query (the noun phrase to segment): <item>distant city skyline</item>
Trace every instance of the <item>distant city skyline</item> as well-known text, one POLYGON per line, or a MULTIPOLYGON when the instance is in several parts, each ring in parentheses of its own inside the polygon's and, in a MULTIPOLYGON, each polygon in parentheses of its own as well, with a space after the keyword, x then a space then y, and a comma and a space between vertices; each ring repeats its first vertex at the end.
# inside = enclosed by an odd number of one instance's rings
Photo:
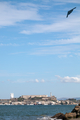
POLYGON ((50 96, 50 92, 52 92, 52 96, 53 95, 58 98, 65 97, 71 98, 76 97, 80 97, 79 90, 80 92, 80 0, 66 0, 68 1, 60 0, 25 0, 12 0, 14 1, 6 0, 1 0, 0 3, 0 99, 6 99, 10 98, 10 93, 14 93, 14 97, 18 97, 22 95, 46 95, 50 96), (73 8, 76 7, 76 8, 66 19, 67 12, 73 8))

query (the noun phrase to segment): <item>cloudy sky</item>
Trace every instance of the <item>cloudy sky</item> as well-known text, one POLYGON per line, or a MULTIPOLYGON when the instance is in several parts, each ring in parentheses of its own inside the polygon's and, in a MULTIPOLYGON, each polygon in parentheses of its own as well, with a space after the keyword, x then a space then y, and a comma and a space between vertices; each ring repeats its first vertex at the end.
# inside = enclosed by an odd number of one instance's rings
POLYGON ((80 92, 79 94, 80 88, 80 0, 66 0, 68 1, 60 0, 12 0, 14 1, 6 0, 1 0, 0 3, 0 99, 3 98, 10 98, 10 93, 14 93, 14 97, 18 97, 22 95, 43 95, 45 94, 50 96, 50 92, 52 92, 52 95, 56 96, 57 98, 64 97, 80 97, 80 92), (76 7, 72 13, 66 19, 67 11, 73 8, 76 7))

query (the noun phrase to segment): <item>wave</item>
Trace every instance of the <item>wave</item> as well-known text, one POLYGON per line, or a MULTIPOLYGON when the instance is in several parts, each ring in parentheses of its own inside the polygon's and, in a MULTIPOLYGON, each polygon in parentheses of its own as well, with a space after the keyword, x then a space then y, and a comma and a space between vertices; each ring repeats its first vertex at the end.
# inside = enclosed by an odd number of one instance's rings
POLYGON ((59 119, 48 117, 43 117, 41 118, 37 118, 37 120, 61 120, 63 119, 59 119))

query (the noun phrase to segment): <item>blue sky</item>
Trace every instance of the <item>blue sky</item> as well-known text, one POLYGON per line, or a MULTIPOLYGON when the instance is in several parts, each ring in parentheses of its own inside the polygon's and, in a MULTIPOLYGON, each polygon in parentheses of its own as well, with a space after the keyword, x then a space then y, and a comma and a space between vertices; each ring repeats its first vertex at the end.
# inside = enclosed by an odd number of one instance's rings
POLYGON ((0 99, 3 98, 10 98, 10 93, 14 93, 14 97, 18 97, 22 95, 45 95, 43 94, 50 95, 51 91, 53 95, 57 97, 57 98, 64 97, 80 97, 80 92, 79 94, 80 88, 80 1, 78 0, 66 0, 68 1, 60 0, 16 0, 12 1, 8 0, 1 0, 0 3, 0 99), (73 8, 76 7, 76 8, 66 19, 67 11, 73 8))

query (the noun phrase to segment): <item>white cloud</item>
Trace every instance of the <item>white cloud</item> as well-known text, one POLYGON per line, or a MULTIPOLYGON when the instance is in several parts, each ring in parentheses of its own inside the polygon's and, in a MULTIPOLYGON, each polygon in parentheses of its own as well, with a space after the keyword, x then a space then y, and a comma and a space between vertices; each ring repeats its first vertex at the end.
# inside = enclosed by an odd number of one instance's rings
MULTIPOLYGON (((65 54, 63 55, 58 55, 59 58, 66 58, 68 56, 65 54)), ((71 56, 70 55, 70 57, 71 57, 71 56)))
POLYGON ((9 53, 12 55, 23 54, 28 52, 16 52, 14 53, 9 53))
POLYGON ((80 57, 80 50, 79 52, 80 48, 80 44, 79 46, 80 40, 80 36, 75 37, 77 36, 74 37, 69 39, 54 40, 49 40, 37 42, 31 43, 27 43, 30 45, 39 45, 39 47, 34 50, 31 54, 34 55, 41 55, 54 54, 58 54, 60 58, 63 57, 67 57, 68 54, 70 57, 73 57, 73 53, 75 55, 79 55, 80 57))
POLYGON ((80 56, 80 52, 76 53, 75 54, 75 55, 80 56))
POLYGON ((60 2, 65 3, 76 3, 80 4, 80 0, 66 0, 68 1, 60 0, 52 0, 58 3, 62 3, 60 2))
MULTIPOLYGON (((60 2, 60 4, 63 3, 61 4, 66 3, 64 4, 69 3, 80 3, 80 1, 78 0, 66 0, 68 1, 60 0, 39 0, 44 3, 48 3, 52 2, 50 3, 55 4, 55 2, 57 6, 60 2)), ((36 0, 36 1, 37 1, 38 0, 36 0)))
POLYGON ((38 79, 32 80, 20 79, 16 80, 12 80, 8 79, 7 82, 16 83, 40 83, 38 82, 44 83, 45 81, 43 78, 40 82, 38 79))
POLYGON ((10 81, 8 82, 15 83, 26 83, 28 81, 25 80, 19 79, 14 81, 10 81))
POLYGON ((21 31, 21 33, 26 34, 42 33, 55 32, 63 32, 61 31, 65 32, 63 31, 68 32, 73 32, 78 33, 76 32, 80 33, 80 28, 79 30, 80 26, 80 16, 77 14, 74 18, 72 15, 72 17, 68 19, 66 18, 62 19, 62 17, 61 19, 59 15, 59 18, 55 18, 57 19, 53 22, 55 23, 50 24, 46 25, 48 24, 43 25, 45 24, 39 24, 32 26, 29 28, 27 29, 29 30, 25 30, 21 31))
POLYGON ((43 47, 34 49, 34 51, 31 51, 33 52, 29 54, 34 55, 51 55, 52 54, 57 55, 55 54, 60 55, 69 55, 70 54, 71 56, 71 53, 74 53, 74 55, 76 50, 77 52, 80 48, 80 45, 70 45, 66 46, 68 45, 64 46, 61 45, 61 46, 45 47, 43 47))
POLYGON ((0 77, 12 77, 19 76, 17 77, 24 76, 33 75, 35 73, 24 73, 26 74, 18 73, 12 73, 4 72, 0 72, 0 77))
POLYGON ((10 43, 6 44, 0 43, 0 46, 21 46, 19 44, 13 43, 14 44, 10 43))
POLYGON ((36 80, 34 81, 38 83, 40 81, 38 79, 34 79, 36 80))
MULTIPOLYGON (((13 4, 10 2, 0 2, 0 26, 4 26, 13 25, 17 23, 18 22, 20 22, 26 20, 42 20, 42 16, 39 14, 38 13, 39 8, 48 8, 49 6, 50 5, 45 6, 47 5, 42 5, 30 3, 17 3, 13 4)), ((35 29, 31 30, 32 28, 29 30, 24 30, 20 32, 26 34, 38 33, 49 32, 49 31, 51 32, 61 30, 61 28, 64 29, 64 27, 63 27, 65 22, 63 20, 61 24, 61 21, 59 24, 57 23, 49 25, 38 25, 34 26, 34 28, 35 29), (58 25, 58 29, 57 27, 58 25)), ((72 3, 80 3, 80 1, 76 0, 78 1, 73 0, 72 3)), ((65 2, 62 0, 57 0, 57 3, 61 2, 65 2)), ((80 21, 79 20, 79 19, 75 17, 74 22, 76 18, 77 21, 76 22, 80 21)), ((70 2, 72 1, 68 1, 66 2, 70 2)), ((70 23, 69 26, 71 26, 70 23)), ((73 23, 72 21, 71 24, 73 23)))
POLYGON ((68 77, 70 76, 63 77, 63 78, 57 75, 55 76, 60 80, 62 81, 60 82, 71 83, 80 83, 80 77, 68 77))
POLYGON ((44 83, 45 81, 46 80, 42 79, 41 82, 44 83))
POLYGON ((44 41, 46 40, 39 42, 41 43, 37 42, 39 43, 27 43, 30 45, 37 45, 44 46, 57 45, 63 45, 67 44, 80 43, 80 36, 76 37, 68 39, 54 40, 48 40, 44 41))
POLYGON ((38 10, 35 6, 34 4, 28 4, 30 3, 22 4, 24 3, 13 5, 11 3, 7 2, 0 2, 0 26, 4 26, 13 25, 18 22, 20 22, 24 20, 41 20, 41 16, 38 14, 38 10))

